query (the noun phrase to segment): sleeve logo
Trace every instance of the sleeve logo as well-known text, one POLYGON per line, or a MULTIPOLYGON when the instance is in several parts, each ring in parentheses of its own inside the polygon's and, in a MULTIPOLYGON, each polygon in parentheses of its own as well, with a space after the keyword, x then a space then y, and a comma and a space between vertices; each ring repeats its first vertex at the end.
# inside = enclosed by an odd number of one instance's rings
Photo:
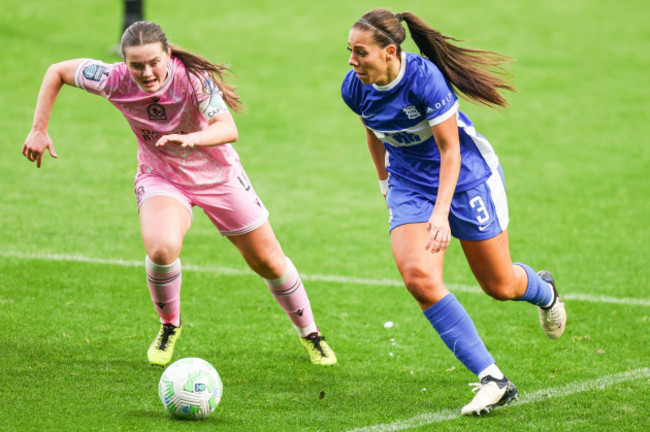
POLYGON ((204 95, 211 96, 215 95, 219 95, 222 93, 219 89, 215 84, 212 79, 208 78, 206 78, 203 82, 203 88, 202 88, 204 95))
POLYGON ((438 110, 442 108, 442 107, 446 107, 447 105, 451 104, 452 100, 452 94, 453 93, 449 92, 446 97, 439 102, 434 104, 433 108, 428 106, 427 110, 427 114, 438 110))
POLYGON ((91 65, 83 68, 83 74, 86 79, 99 82, 101 79, 103 73, 106 69, 106 67, 98 65, 91 65))

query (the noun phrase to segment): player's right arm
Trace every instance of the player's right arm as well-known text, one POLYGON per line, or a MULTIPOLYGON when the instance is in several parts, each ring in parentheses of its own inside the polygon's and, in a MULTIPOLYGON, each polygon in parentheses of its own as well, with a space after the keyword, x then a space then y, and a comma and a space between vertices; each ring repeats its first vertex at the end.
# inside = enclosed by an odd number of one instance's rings
POLYGON ((51 65, 45 74, 38 96, 34 116, 33 124, 22 148, 22 153, 29 161, 37 163, 37 168, 41 166, 43 154, 46 148, 52 157, 58 157, 54 149, 53 144, 47 132, 47 128, 54 103, 60 90, 64 84, 75 86, 75 75, 78 68, 86 60, 82 59, 74 59, 51 65))
POLYGON ((366 127, 364 122, 364 125, 367 145, 372 159, 375 166, 380 184, 380 189, 383 195, 386 196, 388 173, 385 166, 386 150, 382 142, 376 136, 373 131, 366 127))

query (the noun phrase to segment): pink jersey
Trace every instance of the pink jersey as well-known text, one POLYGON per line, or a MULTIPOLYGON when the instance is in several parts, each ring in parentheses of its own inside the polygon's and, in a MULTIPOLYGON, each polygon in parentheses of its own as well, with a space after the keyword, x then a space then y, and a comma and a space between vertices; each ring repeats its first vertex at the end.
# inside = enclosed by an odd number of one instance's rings
POLYGON ((168 67, 168 75, 160 89, 155 93, 144 93, 132 78, 124 62, 109 64, 96 60, 89 59, 83 62, 76 72, 75 82, 77 87, 106 98, 121 111, 137 137, 138 145, 138 172, 157 174, 180 186, 206 186, 228 181, 236 174, 240 158, 230 143, 208 147, 183 148, 173 144, 155 148, 155 144, 162 135, 191 133, 205 129, 208 123, 199 106, 203 101, 205 106, 219 104, 225 106, 209 80, 205 86, 200 79, 190 74, 189 80, 183 63, 179 59, 172 57, 168 67), (210 98, 210 104, 205 103, 210 98))

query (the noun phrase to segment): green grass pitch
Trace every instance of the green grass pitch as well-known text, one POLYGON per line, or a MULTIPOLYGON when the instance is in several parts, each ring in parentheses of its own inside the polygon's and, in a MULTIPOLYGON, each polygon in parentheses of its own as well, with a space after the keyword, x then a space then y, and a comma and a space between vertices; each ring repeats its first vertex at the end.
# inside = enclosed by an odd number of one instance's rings
POLYGON ((144 260, 132 187, 136 152, 135 138, 117 110, 100 98, 72 88, 64 88, 54 109, 49 130, 60 159, 47 158, 39 171, 19 153, 31 124, 36 97, 45 69, 54 62, 80 57, 118 61, 107 53, 121 31, 121 2, 4 0, 0 17, 0 78, 0 150, 0 431, 271 431, 506 430, 635 431, 648 429, 650 374, 650 176, 650 54, 649 2, 645 1, 561 0, 375 1, 146 1, 146 17, 161 24, 173 42, 216 61, 228 62, 248 111, 236 117, 240 139, 235 145, 257 191, 271 212, 271 221, 286 252, 303 275, 318 324, 340 358, 337 367, 320 368, 310 365, 290 324, 260 279, 248 272, 242 259, 199 210, 184 245, 183 330, 174 358, 196 356, 210 361, 222 375, 225 396, 214 414, 204 420, 190 423, 170 418, 156 396, 161 371, 146 364, 146 351, 159 326, 145 283, 144 260), (360 123, 340 99, 340 83, 348 67, 347 34, 352 23, 366 10, 379 6, 413 11, 442 32, 467 41, 466 46, 494 50, 517 59, 511 66, 518 92, 510 95, 511 109, 496 111, 462 102, 461 107, 497 150, 507 179, 511 219, 509 230, 513 259, 555 272, 569 315, 566 334, 555 342, 544 337, 534 308, 523 303, 499 303, 480 293, 456 241, 446 255, 446 279, 474 320, 479 332, 500 366, 520 389, 521 400, 482 419, 459 417, 459 409, 473 397, 467 384, 476 379, 451 356, 401 284, 391 256, 383 205, 360 123))

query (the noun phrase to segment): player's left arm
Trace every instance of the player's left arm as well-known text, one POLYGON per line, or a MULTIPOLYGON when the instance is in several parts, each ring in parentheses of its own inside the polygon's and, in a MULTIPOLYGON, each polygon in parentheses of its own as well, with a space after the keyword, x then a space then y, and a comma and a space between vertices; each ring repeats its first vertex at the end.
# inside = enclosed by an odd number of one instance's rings
POLYGON ((424 249, 434 253, 445 250, 450 243, 451 235, 448 217, 460 170, 461 155, 458 132, 457 115, 452 116, 431 128, 441 156, 438 192, 434 208, 428 223, 429 235, 424 249))

